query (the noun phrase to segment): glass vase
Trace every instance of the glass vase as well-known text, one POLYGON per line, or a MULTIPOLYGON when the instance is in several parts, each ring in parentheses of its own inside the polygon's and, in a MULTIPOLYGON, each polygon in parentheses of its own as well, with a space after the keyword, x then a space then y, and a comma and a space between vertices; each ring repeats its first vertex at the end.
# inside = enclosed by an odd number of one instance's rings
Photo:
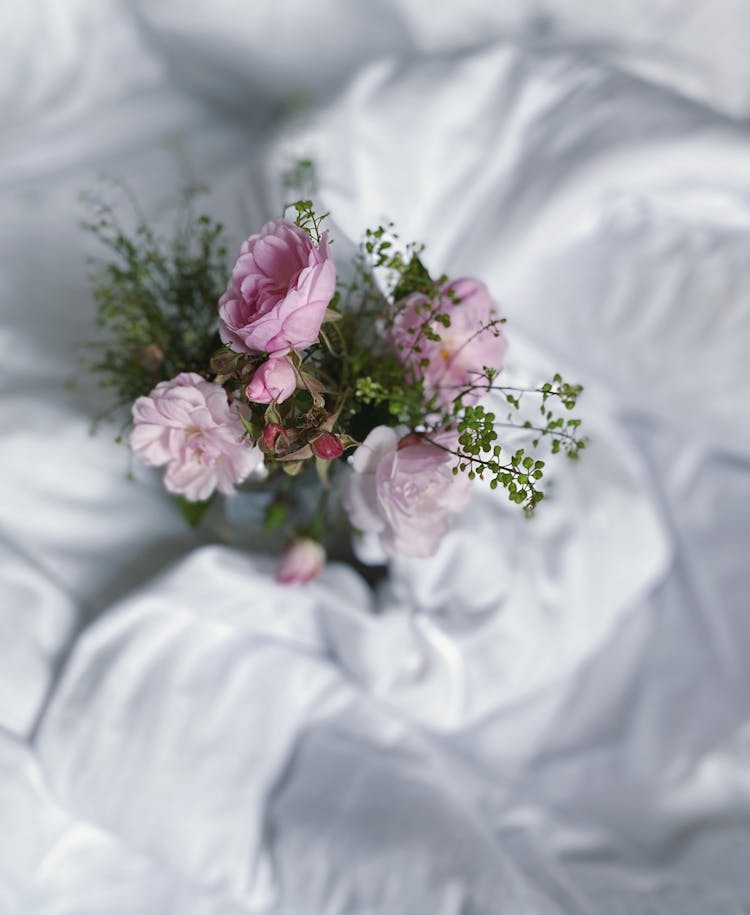
POLYGON ((247 481, 230 497, 220 497, 211 512, 211 528, 218 539, 227 544, 252 552, 278 556, 298 535, 311 536, 324 546, 328 560, 346 563, 356 568, 372 586, 386 575, 386 566, 365 565, 356 557, 352 545, 352 535, 342 503, 341 484, 346 469, 343 462, 334 461, 328 465, 327 484, 321 480, 313 461, 307 461, 295 477, 277 468, 247 481))

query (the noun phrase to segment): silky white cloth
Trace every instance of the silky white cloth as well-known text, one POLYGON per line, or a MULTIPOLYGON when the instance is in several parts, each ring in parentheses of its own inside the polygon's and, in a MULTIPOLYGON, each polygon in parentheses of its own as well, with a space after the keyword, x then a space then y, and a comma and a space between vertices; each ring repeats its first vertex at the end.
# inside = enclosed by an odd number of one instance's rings
POLYGON ((15 0, 0 9, 0 212, 0 386, 0 913, 31 915, 236 915, 435 913, 738 915, 748 909, 750 649, 750 425, 747 408, 750 304, 750 8, 741 1, 612 3, 595 11, 581 0, 526 4, 388 2, 176 3, 15 0), (591 442, 580 463, 552 462, 551 492, 531 523, 495 493, 480 488, 433 560, 393 562, 389 581, 372 595, 353 571, 333 565, 308 589, 277 587, 270 560, 223 547, 220 518, 188 532, 154 472, 133 468, 112 426, 90 435, 90 419, 107 401, 79 371, 75 345, 94 331, 85 260, 97 247, 79 228, 81 191, 91 191, 102 169, 132 186, 149 218, 168 230, 169 199, 184 166, 211 187, 204 207, 225 223, 231 246, 281 209, 282 170, 302 155, 316 159, 321 204, 331 212, 336 257, 343 258, 364 227, 392 218, 403 238, 424 241, 430 268, 484 278, 508 315, 508 379, 543 380, 558 370, 587 388, 579 407, 591 442))

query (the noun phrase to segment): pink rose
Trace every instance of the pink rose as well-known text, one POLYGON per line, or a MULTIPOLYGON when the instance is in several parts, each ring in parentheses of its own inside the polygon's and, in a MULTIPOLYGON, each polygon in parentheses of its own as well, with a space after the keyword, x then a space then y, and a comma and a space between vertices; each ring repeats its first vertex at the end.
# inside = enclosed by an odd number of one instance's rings
POLYGON ((248 440, 235 403, 229 403, 224 389, 194 373, 181 373, 171 380, 159 383, 149 395, 137 398, 132 409, 134 426, 130 438, 131 447, 146 463, 156 467, 166 465, 165 486, 171 492, 183 495, 190 501, 204 501, 217 489, 227 496, 263 462, 262 452, 248 440))
POLYGON ((277 581, 282 584, 306 584, 317 577, 325 563, 326 556, 325 551, 321 544, 313 540, 305 538, 297 540, 289 546, 281 556, 277 572, 277 581))
MULTIPOLYGON (((498 325, 487 327, 490 322, 499 318, 498 310, 485 284, 475 279, 461 278, 445 284, 438 299, 431 299, 420 293, 414 293, 407 298, 391 332, 391 339, 400 357, 411 370, 414 378, 423 380, 427 394, 437 393, 439 402, 448 406, 461 391, 482 380, 484 366, 500 371, 503 367, 507 343, 498 325), (450 324, 447 328, 437 321, 430 322, 429 328, 441 337, 438 341, 429 340, 418 331, 428 315, 420 308, 428 303, 450 317, 450 324), (415 339, 419 336, 418 344, 421 352, 414 352, 415 339), (426 358, 427 366, 420 364, 426 358)), ((464 395, 464 403, 475 403, 481 395, 481 388, 464 395)))
POLYGON ((304 349, 316 341, 326 309, 335 291, 335 266, 329 255, 326 236, 317 247, 306 232, 287 220, 275 220, 264 225, 259 234, 250 236, 242 245, 232 273, 230 285, 219 301, 220 333, 222 341, 237 352, 283 354, 292 349, 304 349))
POLYGON ((280 403, 286 400, 295 392, 297 385, 297 373, 289 360, 283 357, 272 357, 258 367, 246 389, 246 396, 250 402, 262 404, 275 402, 280 403))
MULTIPOLYGON (((470 494, 470 482, 465 475, 454 476, 452 469, 456 461, 455 456, 420 436, 410 435, 400 440, 396 430, 380 425, 372 430, 353 456, 353 469, 344 482, 344 504, 352 526, 364 533, 379 535, 384 551, 391 556, 427 557, 434 554, 448 527, 448 514, 465 506, 470 494)), ((451 441, 450 437, 440 436, 435 439, 442 444, 451 441)))

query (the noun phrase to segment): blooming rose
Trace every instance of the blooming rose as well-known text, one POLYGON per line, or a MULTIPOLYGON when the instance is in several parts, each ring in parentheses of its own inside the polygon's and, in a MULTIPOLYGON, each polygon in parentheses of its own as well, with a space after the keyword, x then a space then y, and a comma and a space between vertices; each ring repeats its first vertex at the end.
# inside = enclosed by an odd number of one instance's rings
POLYGON ((292 349, 304 349, 316 341, 327 306, 335 292, 335 266, 329 255, 326 237, 316 246, 306 232, 287 220, 278 220, 266 223, 258 234, 250 236, 242 245, 232 272, 230 285, 219 301, 220 333, 222 341, 237 352, 283 354, 292 349))
POLYGON ((234 491, 234 486, 244 480, 263 460, 262 452, 245 440, 245 430, 236 405, 229 403, 224 389, 194 373, 181 373, 171 380, 159 383, 149 395, 137 398, 132 407, 134 426, 130 438, 130 446, 145 462, 153 466, 166 465, 165 486, 171 492, 183 495, 190 501, 204 501, 217 489, 226 496, 234 491))
POLYGON ((297 540, 289 546, 281 556, 277 572, 277 581, 282 584, 305 584, 316 578, 324 565, 326 556, 325 551, 321 544, 313 540, 305 538, 297 540))
MULTIPOLYGON (((485 366, 500 371, 503 367, 507 342, 497 325, 489 327, 489 323, 499 318, 498 311, 485 284, 476 279, 460 278, 443 285, 438 299, 432 299, 421 293, 413 293, 402 303, 403 307, 391 331, 391 339, 400 357, 411 369, 415 377, 423 380, 428 394, 437 393, 439 402, 448 405, 462 390, 480 381, 485 366), (427 325, 439 336, 440 340, 429 340, 418 332, 428 314, 422 308, 427 305, 450 318, 450 326, 446 328, 436 320, 427 325), (417 345, 422 352, 415 352, 415 340, 419 337, 417 345)), ((476 403, 482 391, 478 390, 464 395, 464 403, 476 403)))
MULTIPOLYGON (((379 535, 383 548, 389 556, 427 557, 435 552, 448 527, 448 514, 465 506, 470 494, 470 482, 465 475, 455 476, 452 472, 456 457, 419 435, 408 435, 400 440, 396 430, 381 425, 372 430, 353 456, 353 469, 344 482, 344 502, 351 524, 361 532, 379 535)), ((448 441, 444 435, 435 440, 448 441)))
POLYGON ((297 374, 289 360, 283 357, 272 357, 258 367, 246 389, 246 395, 249 401, 260 404, 273 402, 280 403, 289 398, 297 388, 297 374))

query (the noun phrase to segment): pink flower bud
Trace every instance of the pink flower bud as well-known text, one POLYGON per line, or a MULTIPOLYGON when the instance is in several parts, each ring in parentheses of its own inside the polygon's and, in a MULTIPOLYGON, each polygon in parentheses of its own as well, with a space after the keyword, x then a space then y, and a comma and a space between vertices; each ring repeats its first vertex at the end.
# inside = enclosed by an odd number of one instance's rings
POLYGON ((268 423, 263 429, 260 441, 261 447, 268 452, 273 452, 277 439, 284 431, 283 427, 277 423, 268 423))
POLYGON ((256 403, 280 403, 286 400, 295 392, 297 385, 297 375, 293 365, 284 357, 272 357, 258 367, 246 389, 246 395, 249 401, 256 403))
POLYGON ((329 432, 325 432, 311 443, 313 454, 317 457, 323 460, 333 460, 339 457, 343 454, 343 447, 338 437, 329 432))
POLYGON ((151 372, 156 372, 163 362, 165 357, 164 353, 161 347, 155 343, 151 343, 144 347, 140 353, 140 358, 141 364, 146 371, 151 372))
POLYGON ((321 544, 313 540, 305 538, 294 541, 281 556, 277 572, 277 581, 282 584, 305 584, 315 579, 325 564, 326 556, 325 551, 321 544))

